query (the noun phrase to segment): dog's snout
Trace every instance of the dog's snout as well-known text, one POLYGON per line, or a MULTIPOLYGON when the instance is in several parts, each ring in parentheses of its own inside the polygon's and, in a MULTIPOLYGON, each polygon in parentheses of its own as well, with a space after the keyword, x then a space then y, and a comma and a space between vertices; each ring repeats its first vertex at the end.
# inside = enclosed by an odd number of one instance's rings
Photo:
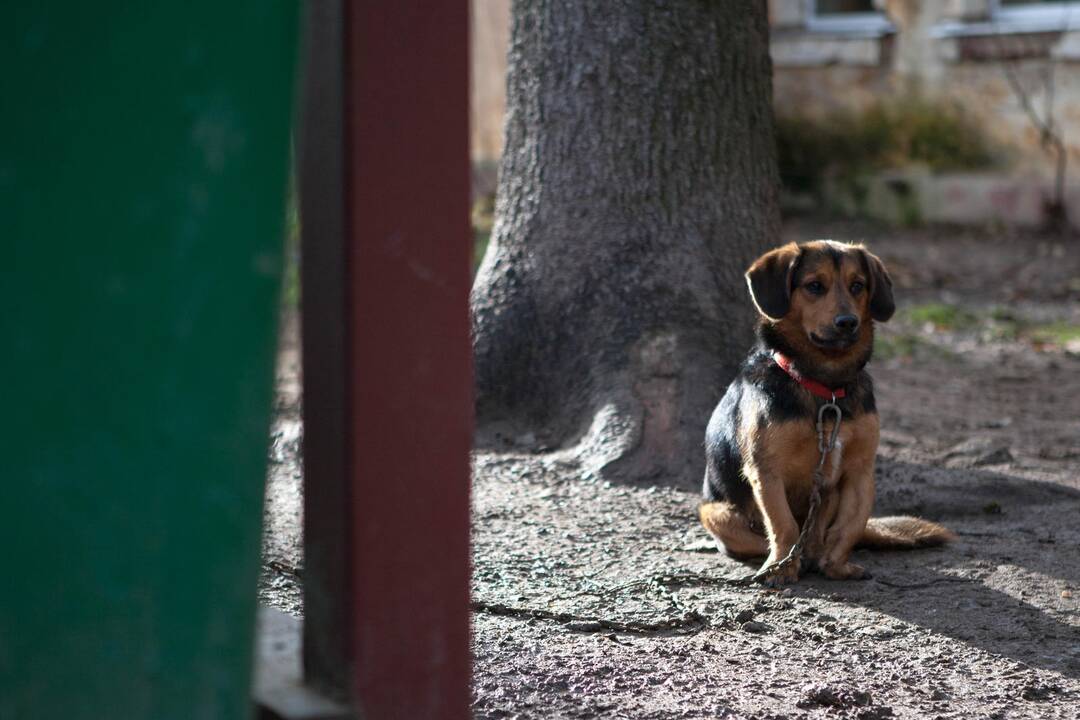
POLYGON ((834 317, 834 325, 839 329, 847 332, 851 332, 858 328, 859 321, 857 316, 850 314, 844 314, 834 317))

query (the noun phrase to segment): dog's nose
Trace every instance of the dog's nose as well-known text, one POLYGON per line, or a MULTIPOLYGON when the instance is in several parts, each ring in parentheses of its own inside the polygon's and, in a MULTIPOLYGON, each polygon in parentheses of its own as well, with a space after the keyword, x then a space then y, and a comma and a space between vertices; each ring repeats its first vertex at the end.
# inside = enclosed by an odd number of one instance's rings
POLYGON ((859 321, 857 316, 849 314, 835 316, 834 324, 837 328, 844 331, 851 332, 858 328, 859 321))

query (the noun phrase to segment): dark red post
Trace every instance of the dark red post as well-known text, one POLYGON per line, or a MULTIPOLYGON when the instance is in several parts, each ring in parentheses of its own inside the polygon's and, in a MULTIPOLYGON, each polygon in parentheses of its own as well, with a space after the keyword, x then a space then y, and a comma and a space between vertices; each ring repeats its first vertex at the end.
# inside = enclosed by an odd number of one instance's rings
POLYGON ((379 0, 345 3, 345 71, 346 226, 349 263, 350 471, 352 479, 352 599, 354 690, 359 712, 367 719, 467 718, 469 693, 469 456, 472 428, 472 379, 468 310, 471 247, 468 133, 468 0, 379 0))

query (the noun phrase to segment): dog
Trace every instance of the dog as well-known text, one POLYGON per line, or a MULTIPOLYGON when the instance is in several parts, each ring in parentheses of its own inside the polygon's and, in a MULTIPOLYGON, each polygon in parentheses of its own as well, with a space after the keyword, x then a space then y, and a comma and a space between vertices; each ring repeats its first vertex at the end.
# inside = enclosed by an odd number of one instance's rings
MULTIPOLYGON (((706 431, 706 470, 700 520, 722 551, 742 561, 766 556, 758 579, 773 587, 797 581, 801 566, 815 568, 831 579, 866 579, 870 574, 848 558, 855 546, 894 550, 939 545, 956 538, 950 530, 927 520, 905 516, 870 518, 875 492, 874 469, 880 428, 871 379, 865 368, 873 352, 874 322, 886 322, 895 312, 892 282, 881 260, 862 246, 820 240, 785 245, 760 256, 744 274, 758 315, 757 342, 713 412, 706 431), (820 458, 817 424, 819 407, 830 401, 840 407, 841 419, 836 444, 824 459, 819 508, 798 562, 770 570, 791 551, 807 518, 815 470, 820 458)), ((827 414, 824 427, 828 435, 835 421, 827 414)))

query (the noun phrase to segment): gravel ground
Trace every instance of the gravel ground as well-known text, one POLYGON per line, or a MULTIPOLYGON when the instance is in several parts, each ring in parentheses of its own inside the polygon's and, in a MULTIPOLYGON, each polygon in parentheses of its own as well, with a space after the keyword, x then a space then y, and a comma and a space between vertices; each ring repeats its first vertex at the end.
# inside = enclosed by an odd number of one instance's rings
POLYGON ((671 488, 630 488, 582 478, 532 456, 481 456, 476 459, 474 596, 482 603, 521 609, 517 617, 478 612, 475 619, 475 713, 477 717, 805 717, 840 712, 852 717, 1077 717, 1080 707, 1080 617, 1078 613, 1080 491, 987 470, 958 470, 881 458, 879 512, 921 512, 958 530, 962 539, 947 549, 885 554, 859 551, 856 557, 875 577, 863 582, 833 582, 813 575, 781 593, 724 582, 750 569, 715 552, 693 522, 695 495, 671 488), (554 620, 528 618, 529 610, 568 615, 554 620))
MULTIPOLYGON (((698 493, 675 487, 633 487, 589 476, 554 456, 520 449, 474 456, 474 715, 479 718, 611 717, 618 718, 1080 718, 1080 358, 1066 348, 1041 345, 1025 337, 985 338, 979 323, 965 329, 928 328, 902 319, 883 328, 882 338, 916 338, 913 352, 873 363, 882 417, 876 514, 915 513, 943 522, 961 537, 947 548, 888 553, 857 551, 855 559, 873 574, 872 580, 839 582, 812 575, 777 593, 735 581, 752 569, 715 552, 695 517, 698 493)), ((1036 286, 1022 277, 1040 256, 1008 236, 973 245, 969 237, 945 238, 912 232, 893 234, 873 247, 896 272, 901 302, 957 301, 974 312, 1003 304, 1043 321, 1072 322, 1078 310, 1072 284, 1080 274, 1076 248, 1043 243, 1054 266, 1036 286)), ((299 530, 299 368, 293 324, 286 323, 268 495, 262 601, 296 615, 302 611, 297 585, 301 558, 299 530)), ((795 226, 788 231, 800 237, 858 237, 866 228, 795 226)))

